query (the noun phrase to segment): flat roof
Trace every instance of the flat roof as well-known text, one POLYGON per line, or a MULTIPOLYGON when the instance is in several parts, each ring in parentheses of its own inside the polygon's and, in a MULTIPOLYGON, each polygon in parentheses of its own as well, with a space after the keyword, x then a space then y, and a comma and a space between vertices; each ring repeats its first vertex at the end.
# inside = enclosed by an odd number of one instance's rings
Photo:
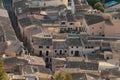
POLYGON ((67 59, 66 57, 67 61, 83 61, 83 58, 77 57, 67 57, 67 59))
POLYGON ((43 58, 34 56, 26 55, 23 57, 27 60, 29 60, 27 61, 31 64, 37 65, 41 65, 45 66, 45 62, 44 62, 43 58))
POLYGON ((4 9, 0 9, 0 16, 5 17, 9 17, 7 12, 8 11, 4 9))
POLYGON ((66 61, 66 58, 52 58, 55 60, 66 61))
POLYGON ((79 68, 62 68, 59 70, 64 72, 71 73, 89 73, 97 75, 100 75, 99 71, 95 70, 82 70, 79 68))
POLYGON ((52 38, 52 35, 47 33, 39 33, 31 36, 34 36, 32 37, 43 38, 52 38))

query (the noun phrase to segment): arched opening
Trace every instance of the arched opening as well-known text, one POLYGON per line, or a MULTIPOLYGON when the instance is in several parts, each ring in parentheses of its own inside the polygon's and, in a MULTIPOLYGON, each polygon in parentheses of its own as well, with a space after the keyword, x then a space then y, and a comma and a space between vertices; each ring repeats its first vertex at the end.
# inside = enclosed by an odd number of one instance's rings
POLYGON ((73 56, 79 56, 79 51, 75 51, 75 55, 73 56))

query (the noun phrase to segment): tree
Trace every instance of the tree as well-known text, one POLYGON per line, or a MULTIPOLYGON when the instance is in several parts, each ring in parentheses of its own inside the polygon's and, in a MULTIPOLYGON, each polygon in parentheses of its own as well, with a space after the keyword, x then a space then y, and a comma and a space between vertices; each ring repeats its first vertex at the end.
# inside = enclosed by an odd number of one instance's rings
POLYGON ((67 73, 65 75, 65 79, 63 80, 72 80, 72 78, 71 74, 67 73))
POLYGON ((56 72, 54 75, 55 79, 54 77, 54 80, 73 80, 71 74, 68 73, 56 72))
POLYGON ((97 2, 100 2, 100 0, 87 0, 90 6, 91 4, 92 8, 97 2))
POLYGON ((102 3, 101 2, 97 2, 94 6, 94 8, 103 12, 104 12, 104 8, 105 9, 102 3))
POLYGON ((7 75, 3 66, 3 62, 1 58, 0 59, 0 80, 9 80, 8 76, 7 75))

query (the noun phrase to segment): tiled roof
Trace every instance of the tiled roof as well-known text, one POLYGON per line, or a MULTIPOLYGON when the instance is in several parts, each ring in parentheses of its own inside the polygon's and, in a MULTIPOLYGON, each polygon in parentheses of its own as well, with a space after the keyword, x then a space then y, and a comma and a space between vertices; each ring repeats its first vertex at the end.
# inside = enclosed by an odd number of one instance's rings
POLYGON ((75 19, 74 15, 70 14, 68 14, 66 15, 67 19, 68 22, 72 22, 76 20, 75 19))
POLYGON ((45 45, 48 46, 52 45, 52 39, 50 38, 37 38, 39 39, 35 39, 37 40, 32 43, 34 44, 41 45, 41 46, 45 45))
POLYGON ((68 38, 67 40, 67 44, 70 46, 82 46, 82 44, 80 38, 68 38))
POLYGON ((25 65, 23 69, 24 71, 25 72, 29 74, 30 74, 38 72, 50 74, 50 70, 46 68, 44 67, 46 66, 42 66, 32 65, 26 65, 26 67, 25 65))
MULTIPOLYGON (((29 0, 29 7, 36 8, 41 7, 41 8, 45 7, 49 7, 52 6, 56 7, 59 9, 62 7, 57 7, 63 5, 64 5, 63 2, 64 1, 58 0, 29 0), (46 3, 46 4, 45 5, 45 3, 46 3), (54 4, 55 5, 53 5, 53 4, 54 4)), ((65 6, 63 6, 63 7, 64 7, 65 6)))
POLYGON ((5 50, 7 51, 11 51, 16 53, 17 54, 21 53, 22 49, 22 47, 19 41, 16 41, 12 42, 10 46, 5 50))
POLYGON ((29 64, 34 65, 40 65, 45 66, 45 63, 42 57, 32 56, 28 55, 24 55, 25 59, 28 60, 29 60, 29 64))
POLYGON ((101 71, 101 76, 105 77, 106 75, 111 76, 113 76, 117 78, 120 78, 120 71, 117 69, 107 69, 109 70, 105 70, 101 71))
POLYGON ((87 14, 85 15, 85 19, 88 25, 90 25, 104 21, 103 17, 102 16, 94 15, 89 14, 91 15, 87 14))
POLYGON ((44 73, 50 74, 51 72, 49 71, 51 70, 42 66, 39 66, 39 72, 44 73))
POLYGON ((19 21, 22 27, 25 27, 31 25, 32 23, 29 17, 25 17, 27 18, 20 19, 19 21))
POLYGON ((98 65, 99 67, 98 63, 88 62, 82 62, 76 61, 74 62, 70 61, 72 62, 67 62, 67 66, 65 67, 70 68, 79 68, 85 70, 98 70, 98 65), (77 65, 77 66, 76 67, 76 65, 77 65))
POLYGON ((25 65, 23 64, 28 64, 28 61, 23 59, 18 59, 17 57, 13 57, 11 58, 7 58, 2 61, 4 61, 4 65, 15 64, 20 64, 25 65))
POLYGON ((68 47, 66 43, 66 41, 53 41, 53 48, 56 49, 67 49, 68 47))
POLYGON ((60 15, 59 17, 61 21, 66 21, 67 20, 66 16, 60 15))
POLYGON ((21 0, 13 3, 16 10, 17 15, 25 14, 29 13, 29 10, 26 5, 27 0, 21 0))
POLYGON ((64 65, 66 64, 66 59, 64 58, 59 59, 61 58, 52 58, 53 61, 55 61, 53 65, 56 66, 65 64, 64 65))
POLYGON ((90 54, 87 54, 87 58, 90 60, 104 60, 104 55, 103 55, 99 53, 94 53, 90 54))
POLYGON ((1 44, 0 49, 0 53, 4 52, 7 48, 7 43, 5 42, 0 42, 0 46, 1 44))
POLYGON ((120 12, 118 13, 116 13, 111 16, 118 18, 119 20, 120 18, 120 12))
POLYGON ((11 25, 10 21, 8 17, 4 17, 0 16, 0 22, 3 29, 5 33, 6 39, 7 40, 16 40, 16 35, 11 25))

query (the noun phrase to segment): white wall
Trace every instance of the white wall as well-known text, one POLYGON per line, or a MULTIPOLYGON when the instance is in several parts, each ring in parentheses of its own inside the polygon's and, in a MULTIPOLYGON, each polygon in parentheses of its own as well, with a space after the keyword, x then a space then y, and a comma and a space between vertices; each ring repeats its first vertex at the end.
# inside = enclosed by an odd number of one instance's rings
POLYGON ((69 51, 69 56, 74 56, 75 55, 75 51, 79 51, 79 55, 82 55, 82 47, 78 47, 78 48, 75 46, 72 47, 74 48, 70 47, 69 46, 69 50, 68 53, 69 51), (71 54, 71 51, 73 51, 73 54, 71 54))

